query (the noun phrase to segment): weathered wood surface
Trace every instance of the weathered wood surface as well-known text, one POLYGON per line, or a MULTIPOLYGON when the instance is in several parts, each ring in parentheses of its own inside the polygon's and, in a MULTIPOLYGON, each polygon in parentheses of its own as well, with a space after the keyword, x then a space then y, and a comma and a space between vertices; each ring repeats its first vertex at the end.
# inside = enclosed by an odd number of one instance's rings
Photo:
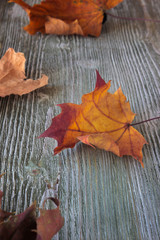
MULTIPOLYGON (((151 22, 141 22, 117 20, 109 17, 103 28, 100 38, 73 36, 43 36, 39 34, 32 36, 28 35, 22 28, 28 21, 26 13, 15 4, 8 4, 6 0, 0 0, 0 56, 2 57, 8 48, 12 47, 17 51, 24 52, 26 59, 26 74, 28 78, 33 77, 34 79, 43 73, 49 76, 49 84, 45 87, 22 97, 11 96, 0 99, 0 173, 7 172, 1 180, 0 188, 4 191, 3 206, 5 210, 20 212, 30 205, 35 199, 40 205, 46 189, 46 179, 53 185, 60 171, 59 197, 61 204, 62 214, 65 219, 65 224, 56 239, 70 240, 87 239, 103 239, 156 240, 160 239, 160 149, 159 142, 160 132, 158 120, 141 125, 137 125, 136 129, 142 133, 149 144, 144 146, 143 151, 144 170, 138 162, 130 157, 120 158, 111 153, 100 150, 95 150, 83 144, 79 144, 73 149, 65 150, 57 156, 53 156, 53 149, 57 142, 49 138, 41 139, 36 138, 50 125, 52 117, 56 116, 61 111, 55 104, 66 102, 80 103, 82 94, 89 92, 94 89, 96 77, 95 70, 97 68, 105 81, 112 79, 111 93, 120 86, 130 102, 132 110, 138 114, 133 122, 138 122, 155 116, 160 115, 160 24, 151 22), (32 170, 37 170, 37 175, 33 174, 32 170)), ((116 15, 160 19, 160 0, 149 1, 145 0, 125 0, 121 4, 110 12, 116 15)), ((25 0, 31 4, 38 2, 34 0, 25 0)))

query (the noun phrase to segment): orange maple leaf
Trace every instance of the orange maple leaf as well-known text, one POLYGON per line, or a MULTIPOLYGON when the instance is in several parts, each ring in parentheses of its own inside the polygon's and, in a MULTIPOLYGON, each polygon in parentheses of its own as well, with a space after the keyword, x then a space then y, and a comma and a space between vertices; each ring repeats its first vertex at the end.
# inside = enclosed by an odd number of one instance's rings
POLYGON ((0 62, 0 97, 4 97, 8 95, 13 94, 21 95, 26 94, 38 88, 45 86, 48 82, 48 77, 45 75, 42 76, 42 78, 35 80, 30 79, 24 80, 26 78, 24 73, 25 67, 25 59, 24 54, 20 52, 16 53, 13 48, 9 48, 1 59, 0 62))
POLYGON ((101 77, 97 71, 97 80, 95 89, 93 92, 86 94, 82 96, 82 102, 80 105, 69 103, 59 104, 62 110, 62 111, 59 115, 52 119, 52 125, 39 137, 46 137, 55 138, 58 142, 58 146, 54 150, 55 155, 65 148, 73 148, 79 140, 89 145, 93 145, 99 148, 104 149, 112 152, 119 156, 127 155, 131 155, 140 162, 143 167, 142 158, 142 147, 146 142, 143 136, 135 129, 130 125, 136 115, 131 111, 129 102, 126 101, 126 98, 122 92, 121 87, 113 94, 109 93, 108 91, 110 87, 110 80, 107 84, 101 77))
POLYGON ((20 5, 27 13, 30 19, 30 23, 24 29, 31 34, 35 34, 37 32, 52 34, 61 34, 65 35, 70 34, 77 34, 85 36, 88 35, 92 35, 98 37, 100 34, 102 26, 103 18, 104 11, 114 7, 124 0, 49 0, 43 1, 39 4, 36 4, 32 7, 26 3, 22 0, 11 0, 8 2, 14 2, 20 5))

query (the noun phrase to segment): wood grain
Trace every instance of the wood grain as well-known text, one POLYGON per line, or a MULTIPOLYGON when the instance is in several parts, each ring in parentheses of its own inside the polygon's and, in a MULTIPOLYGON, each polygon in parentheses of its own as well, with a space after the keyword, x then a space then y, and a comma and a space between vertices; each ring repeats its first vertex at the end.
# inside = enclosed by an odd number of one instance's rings
MULTIPOLYGON (((100 240, 135 239, 143 240, 160 239, 160 149, 159 145, 160 139, 160 124, 158 120, 141 125, 137 125, 136 129, 142 133, 149 144, 144 146, 143 151, 144 156, 143 160, 145 168, 143 169, 138 162, 130 157, 119 158, 112 154, 101 150, 95 150, 80 143, 73 149, 65 150, 57 156, 53 156, 53 150, 57 143, 52 139, 36 139, 50 124, 52 117, 56 116, 60 111, 56 104, 66 102, 80 103, 82 95, 93 90, 95 85, 96 77, 95 68, 99 71, 105 81, 112 80, 111 92, 115 91, 120 86, 130 102, 132 110, 137 113, 134 123, 160 115, 159 99, 160 95, 160 43, 159 39, 160 29, 159 24, 151 22, 143 22, 119 20, 108 17, 108 21, 103 26, 100 38, 73 36, 47 36, 39 34, 30 37, 22 28, 28 23, 27 16, 23 10, 15 4, 9 4, 5 1, 0 1, 0 56, 2 57, 8 48, 12 47, 17 51, 24 52, 26 59, 26 78, 35 78, 40 77, 42 73, 49 76, 49 85, 22 97, 11 96, 0 99, 0 165, 1 173, 6 172, 5 176, 1 179, 1 188, 4 192, 3 205, 4 210, 21 212, 35 200, 39 206, 46 193, 53 194, 53 192, 47 192, 47 180, 53 185, 60 171, 59 198, 61 202, 62 215, 65 219, 65 225, 55 239, 71 240, 84 239, 100 240), (36 176, 32 170, 37 170, 36 176)), ((160 0, 126 0, 110 12, 118 16, 139 17, 160 19, 160 0)), ((34 0, 25 0, 30 4, 39 2, 34 0)))

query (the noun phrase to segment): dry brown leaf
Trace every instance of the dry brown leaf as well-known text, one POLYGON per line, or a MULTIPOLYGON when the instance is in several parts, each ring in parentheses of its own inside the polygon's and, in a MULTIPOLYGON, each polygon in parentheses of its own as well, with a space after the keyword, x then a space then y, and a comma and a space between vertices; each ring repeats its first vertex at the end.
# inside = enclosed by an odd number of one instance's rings
MULTIPOLYGON (((60 204, 59 200, 51 197, 47 199, 49 199, 54 202, 57 207, 56 209, 48 210, 43 209, 39 209, 40 211, 40 216, 41 217, 37 218, 37 231, 36 231, 38 235, 36 240, 50 240, 52 237, 54 235, 63 227, 64 223, 64 219, 61 215, 60 207, 59 209, 60 204)), ((43 207, 45 202, 44 200, 43 207)))
POLYGON ((16 53, 13 48, 9 48, 1 59, 0 62, 0 97, 4 97, 11 94, 20 95, 26 94, 38 88, 45 86, 48 82, 48 77, 45 75, 42 76, 42 78, 35 80, 30 79, 24 80, 26 78, 25 75, 25 59, 24 54, 20 52, 16 53))
MULTIPOLYGON (((64 219, 61 214, 60 207, 60 203, 58 199, 57 198, 53 198, 51 197, 46 199, 43 203, 43 208, 38 210, 40 210, 40 215, 37 219, 36 216, 36 204, 34 203, 28 208, 23 212, 17 215, 14 215, 14 213, 7 212, 2 210, 1 208, 1 204, 3 193, 4 192, 0 191, 0 240, 49 240, 63 227, 64 223, 64 219), (49 199, 54 202, 57 207, 54 209, 48 210, 44 209, 44 205, 47 199, 49 199)), ((4 175, 3 173, 0 177, 0 178, 4 175)))
POLYGON ((78 20, 76 20, 72 22, 68 23, 59 19, 48 17, 48 20, 45 25, 45 32, 48 34, 55 34, 60 35, 64 34, 65 35, 76 34, 83 35, 83 32, 81 27, 78 22, 78 20))
MULTIPOLYGON (((1 209, 1 204, 2 206, 1 202, 2 202, 3 193, 0 189, 0 224, 4 221, 10 216, 14 214, 12 213, 10 213, 5 211, 1 209)), ((4 174, 1 174, 0 177, 1 178, 4 174)))
POLYGON ((102 24, 105 11, 106 10, 114 7, 124 0, 47 0, 43 1, 39 4, 34 4, 36 5, 31 6, 22 0, 10 0, 10 2, 14 2, 20 5, 27 13, 30 19, 30 23, 23 29, 31 34, 35 34, 36 32, 57 34, 59 35, 76 34, 85 36, 90 35, 98 37, 101 32, 102 24), (48 22, 48 17, 53 18, 52 25, 50 22, 50 28, 49 32, 47 32, 48 22))

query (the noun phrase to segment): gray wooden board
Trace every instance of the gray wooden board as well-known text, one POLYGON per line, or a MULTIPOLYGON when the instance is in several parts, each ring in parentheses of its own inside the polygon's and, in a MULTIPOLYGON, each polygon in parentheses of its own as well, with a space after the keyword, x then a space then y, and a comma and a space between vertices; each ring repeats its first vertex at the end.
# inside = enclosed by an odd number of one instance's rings
MULTIPOLYGON (((61 208, 66 224, 55 238, 64 240, 91 239, 113 240, 122 239, 133 239, 156 240, 160 239, 160 152, 159 139, 160 135, 159 120, 146 123, 142 125, 137 125, 136 129, 142 133, 149 144, 144 146, 143 151, 144 170, 139 162, 130 157, 124 157, 120 158, 111 153, 89 147, 80 143, 76 145, 74 149, 63 150, 58 156, 53 156, 53 149, 57 144, 55 140, 49 138, 41 139, 36 138, 50 125, 52 117, 60 113, 60 109, 55 104, 66 102, 81 103, 81 96, 93 90, 95 86, 96 76, 96 68, 105 81, 112 80, 111 92, 115 91, 120 85, 130 103, 132 111, 138 114, 133 122, 137 122, 160 115, 160 23, 119 20, 108 17, 108 21, 103 26, 102 32, 99 38, 74 36, 47 36, 39 34, 31 36, 22 29, 29 22, 26 13, 18 6, 12 3, 8 4, 6 0, 0 0, 0 56, 2 57, 7 49, 11 47, 18 51, 24 52, 26 59, 26 77, 35 79, 43 74, 49 75, 49 85, 22 97, 12 95, 0 99, 0 141, 1 145, 0 158, 0 173, 7 172, 1 180, 0 188, 4 191, 3 210, 20 212, 26 209, 35 199, 39 207, 46 193, 46 180, 53 185, 59 172, 60 176, 58 195, 61 202, 61 208), (33 170, 37 170, 37 175, 33 174, 33 170)), ((160 0, 149 1, 145 0, 125 0, 120 5, 109 12, 119 16, 160 19, 160 0)), ((38 2, 34 0, 25 0, 31 4, 38 2)))

